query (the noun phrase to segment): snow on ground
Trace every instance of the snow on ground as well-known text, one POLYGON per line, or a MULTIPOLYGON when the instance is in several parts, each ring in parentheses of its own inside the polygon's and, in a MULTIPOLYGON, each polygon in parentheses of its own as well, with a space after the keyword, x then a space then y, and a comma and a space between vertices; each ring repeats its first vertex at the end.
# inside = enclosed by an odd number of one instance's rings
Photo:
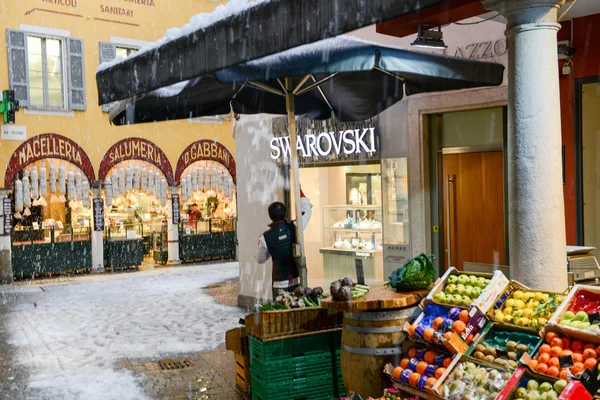
POLYGON ((81 277, 67 283, 47 282, 0 287, 0 300, 9 307, 6 323, 10 336, 7 341, 16 348, 18 361, 30 374, 29 389, 36 393, 36 399, 145 399, 143 391, 132 374, 115 366, 117 360, 123 358, 155 358, 182 353, 196 352, 213 348, 223 342, 225 332, 236 325, 243 313, 238 309, 217 304, 201 287, 237 277, 239 272, 238 263, 229 263, 146 270, 132 273, 110 274, 81 277))

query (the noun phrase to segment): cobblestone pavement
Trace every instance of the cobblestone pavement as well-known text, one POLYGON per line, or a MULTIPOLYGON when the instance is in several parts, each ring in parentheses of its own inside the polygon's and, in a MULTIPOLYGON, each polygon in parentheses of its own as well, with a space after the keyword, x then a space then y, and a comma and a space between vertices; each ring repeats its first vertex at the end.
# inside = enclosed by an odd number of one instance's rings
POLYGON ((71 279, 47 279, 0 286, 0 399, 72 400, 212 399, 240 399, 235 392, 235 365, 232 353, 224 349, 225 331, 236 326, 245 311, 233 306, 237 297, 237 262, 155 269, 129 273, 85 276, 71 279), (159 362, 167 359, 190 361, 184 369, 161 370, 159 362))

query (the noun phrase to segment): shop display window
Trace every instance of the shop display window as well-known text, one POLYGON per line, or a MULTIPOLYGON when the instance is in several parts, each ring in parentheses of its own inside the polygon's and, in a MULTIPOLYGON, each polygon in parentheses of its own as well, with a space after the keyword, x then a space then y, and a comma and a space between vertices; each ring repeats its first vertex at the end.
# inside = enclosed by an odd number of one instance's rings
POLYGON ((381 251, 382 247, 382 207, 377 205, 351 206, 346 205, 342 206, 325 206, 323 218, 324 224, 324 248, 340 250, 359 251, 371 252, 376 251, 381 251))

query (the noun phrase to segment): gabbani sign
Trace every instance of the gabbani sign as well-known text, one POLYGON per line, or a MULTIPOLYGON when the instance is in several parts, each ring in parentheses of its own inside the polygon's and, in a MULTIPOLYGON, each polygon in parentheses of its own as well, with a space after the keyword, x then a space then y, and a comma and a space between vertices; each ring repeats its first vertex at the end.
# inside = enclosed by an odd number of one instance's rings
MULTIPOLYGON (((303 135, 298 135, 297 146, 297 150, 300 157, 307 158, 320 156, 325 157, 332 155, 372 154, 377 152, 376 143, 375 128, 369 127, 370 128, 352 129, 334 132, 324 132, 317 134, 307 133, 303 135)), ((271 159, 290 158, 290 137, 274 137, 270 142, 271 152, 271 159)))
POLYGON ((179 184, 181 176, 186 168, 197 161, 206 160, 210 160, 218 162, 225 166, 230 173, 235 184, 236 180, 236 166, 234 158, 228 149, 220 143, 213 140, 204 139, 194 142, 187 147, 180 156, 176 167, 175 178, 176 183, 179 184))

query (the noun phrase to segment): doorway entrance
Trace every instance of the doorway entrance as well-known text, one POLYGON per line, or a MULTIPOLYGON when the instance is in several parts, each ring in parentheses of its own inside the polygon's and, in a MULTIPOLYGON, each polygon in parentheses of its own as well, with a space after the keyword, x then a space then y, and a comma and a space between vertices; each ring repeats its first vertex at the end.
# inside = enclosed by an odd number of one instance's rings
POLYGON ((504 161, 504 111, 501 107, 478 110, 440 114, 431 117, 430 143, 435 163, 432 179, 432 211, 434 252, 437 248, 438 265, 441 274, 450 267, 465 271, 465 263, 496 265, 504 266, 507 262, 506 213, 504 161))

